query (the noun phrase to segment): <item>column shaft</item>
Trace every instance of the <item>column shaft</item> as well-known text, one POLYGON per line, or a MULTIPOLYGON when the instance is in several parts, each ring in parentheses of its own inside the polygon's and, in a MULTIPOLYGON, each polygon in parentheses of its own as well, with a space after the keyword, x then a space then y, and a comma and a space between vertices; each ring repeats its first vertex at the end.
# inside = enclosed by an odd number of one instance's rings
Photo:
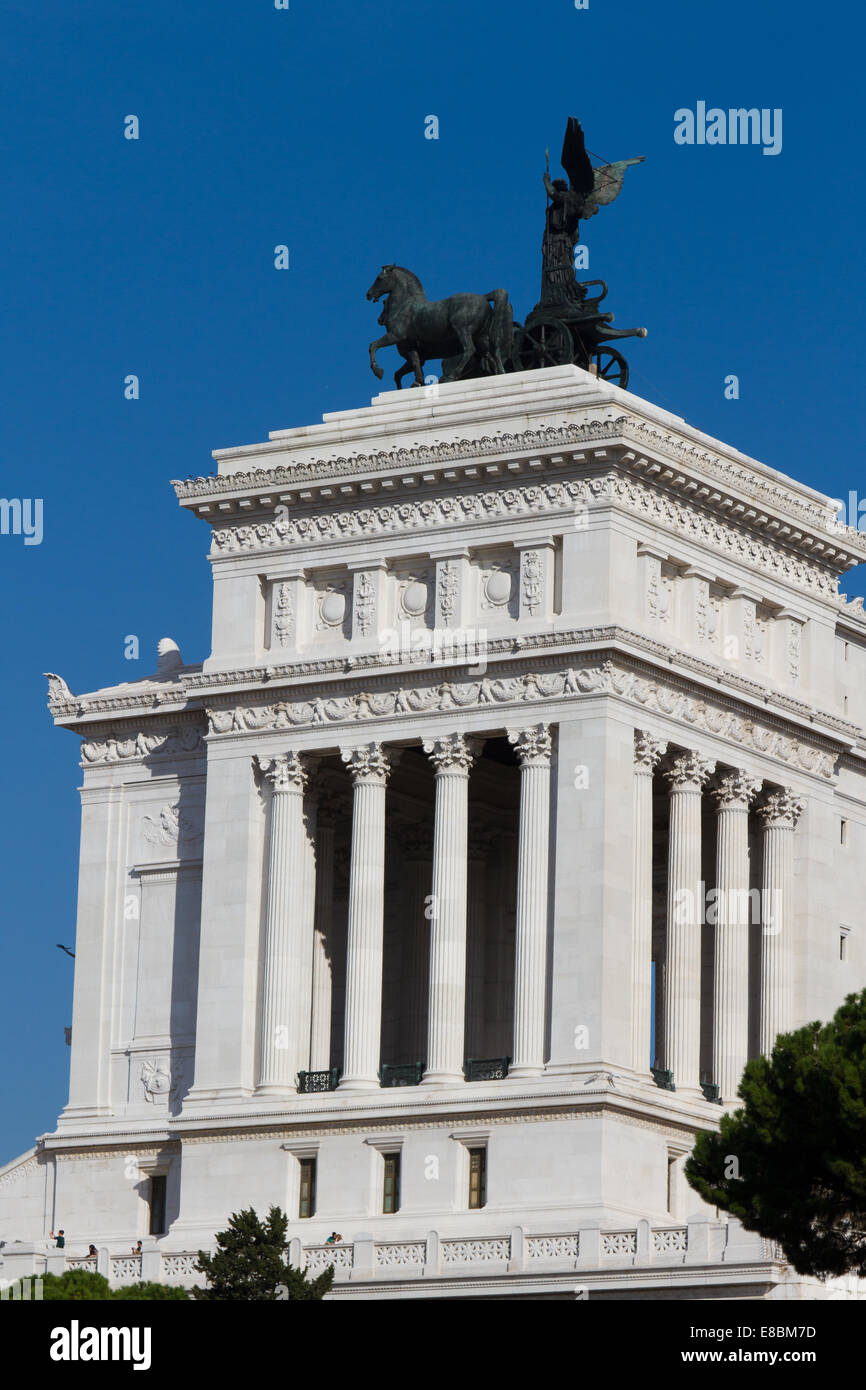
POLYGON ((704 913, 701 891, 701 790, 712 769, 712 764, 692 752, 675 757, 669 773, 670 791, 667 927, 667 964, 665 984, 664 1027, 665 1066, 672 1071, 675 1087, 698 1090, 700 1081, 700 999, 701 933, 704 913))
POLYGON ((272 785, 268 855, 268 876, 258 1092, 280 1096, 296 1091, 296 1074, 301 1064, 299 1027, 300 993, 304 961, 304 919, 305 895, 297 891, 307 872, 307 848, 303 799, 306 773, 298 756, 291 753, 271 758, 259 758, 257 763, 272 785))
POLYGON ((770 794, 758 812, 763 831, 761 994, 760 1051, 769 1056, 779 1034, 790 1030, 792 1023, 793 843, 796 825, 804 804, 787 789, 770 794))
POLYGON ((760 784, 740 771, 723 777, 715 794, 717 805, 717 856, 715 922, 713 1041, 713 1077, 724 1101, 734 1100, 741 1075, 748 1058, 749 882, 748 807, 760 784))
POLYGON ((463 1083, 466 970, 468 806, 469 773, 474 753, 471 743, 458 734, 425 742, 424 748, 436 766, 436 788, 430 940, 430 966, 427 1064, 424 1079, 425 1084, 446 1085, 463 1083))
POLYGON ((380 745, 372 744, 365 748, 343 751, 342 756, 352 772, 354 784, 348 922, 344 1065, 340 1089, 373 1089, 379 1085, 383 962, 386 781, 390 765, 380 745))
POLYGON ((551 739, 547 726, 539 725, 530 729, 508 732, 509 741, 515 745, 521 767, 516 924, 513 1054, 510 1075, 527 1077, 540 1075, 544 1067, 547 938, 551 739))

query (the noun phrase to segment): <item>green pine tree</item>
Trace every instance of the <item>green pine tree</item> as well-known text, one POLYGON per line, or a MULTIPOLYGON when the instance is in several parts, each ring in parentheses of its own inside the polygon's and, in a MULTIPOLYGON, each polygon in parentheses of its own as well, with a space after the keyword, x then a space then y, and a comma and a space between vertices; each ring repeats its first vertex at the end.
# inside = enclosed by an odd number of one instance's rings
POLYGON ((719 1133, 701 1133, 685 1169, 687 1179, 704 1200, 735 1215, 745 1227, 780 1244, 788 1261, 801 1274, 822 1277, 852 1273, 866 1276, 866 989, 859 995, 850 994, 829 1024, 813 1023, 777 1038, 771 1057, 755 1059, 746 1066, 738 1091, 745 1107, 722 1117, 719 1133))
POLYGON ((208 1279, 208 1287, 193 1289, 193 1297, 198 1300, 271 1301, 294 1300, 321 1300, 333 1285, 334 1265, 314 1279, 308 1280, 302 1270, 291 1267, 285 1259, 287 1218, 280 1208, 272 1206, 264 1223, 252 1208, 231 1215, 227 1230, 216 1234, 217 1252, 212 1257, 199 1250, 197 1267, 208 1279))

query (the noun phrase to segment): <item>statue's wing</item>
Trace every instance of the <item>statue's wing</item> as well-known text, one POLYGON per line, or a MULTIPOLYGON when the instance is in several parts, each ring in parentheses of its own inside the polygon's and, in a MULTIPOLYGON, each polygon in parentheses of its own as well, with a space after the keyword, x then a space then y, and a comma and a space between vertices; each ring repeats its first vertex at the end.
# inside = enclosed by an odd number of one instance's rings
POLYGON ((631 165, 643 162, 643 157, 637 157, 601 166, 594 170, 594 193, 595 201, 600 205, 605 205, 613 202, 621 190, 626 169, 631 165))
POLYGON ((571 189, 583 195, 591 194, 594 186, 594 171, 585 147, 583 130, 575 117, 568 117, 561 157, 561 165, 568 175, 571 189))

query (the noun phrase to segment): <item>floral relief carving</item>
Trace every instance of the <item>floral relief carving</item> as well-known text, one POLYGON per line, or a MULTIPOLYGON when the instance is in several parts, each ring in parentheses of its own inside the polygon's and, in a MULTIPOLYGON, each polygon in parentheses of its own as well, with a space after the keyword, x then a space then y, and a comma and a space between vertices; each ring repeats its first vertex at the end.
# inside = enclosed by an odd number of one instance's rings
POLYGON ((279 647, 285 647, 291 645, 295 635, 295 616, 294 603, 291 584, 287 582, 282 582, 274 585, 272 639, 272 646, 279 647))

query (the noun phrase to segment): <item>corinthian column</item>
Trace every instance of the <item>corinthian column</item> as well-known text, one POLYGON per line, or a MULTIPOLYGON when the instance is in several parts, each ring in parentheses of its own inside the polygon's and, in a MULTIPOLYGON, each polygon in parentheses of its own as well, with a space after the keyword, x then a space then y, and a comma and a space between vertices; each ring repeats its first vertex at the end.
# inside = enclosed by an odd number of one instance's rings
POLYGON ((302 1065, 300 1020, 307 1017, 300 995, 306 955, 305 908, 307 897, 299 888, 307 880, 309 848, 304 818, 304 791, 308 773, 301 759, 294 751, 273 757, 258 757, 258 766, 272 787, 270 818, 264 972, 260 1043, 259 1094, 281 1096, 296 1092, 296 1074, 302 1065))
POLYGON ((790 1030, 792 1014, 793 843, 794 831, 805 804, 787 788, 769 794, 757 811, 763 834, 761 993, 760 1043, 762 1053, 769 1056, 779 1034, 790 1030))
POLYGON ((332 979, 333 925, 335 812, 332 803, 323 801, 318 806, 316 837, 315 920, 313 947, 310 1070, 327 1070, 330 1066, 331 1043, 332 979))
POLYGON ((344 1072, 339 1089, 360 1090, 378 1088, 381 1032, 384 907, 385 825, 386 786, 391 764, 381 745, 373 743, 361 748, 341 750, 342 759, 348 766, 354 785, 349 896, 345 1022, 344 1072))
POLYGON ((633 932, 632 955, 632 1066, 641 1073, 647 1073, 651 1065, 652 911, 652 862, 653 840, 652 805, 653 771, 668 745, 642 730, 636 730, 634 737, 633 830, 633 932))
POLYGON ((748 1059, 749 878, 748 821, 749 805, 762 785, 741 769, 723 775, 713 794, 717 808, 717 852, 714 972, 713 1077, 725 1102, 734 1099, 743 1069, 748 1059))
POLYGON ((521 770, 516 920, 513 1057, 509 1075, 519 1077, 540 1076, 544 1064, 547 925, 548 915, 548 871, 550 792, 551 740, 548 726, 540 724, 528 729, 508 731, 509 741, 515 746, 521 770))
POLYGON ((701 933, 704 914, 701 898, 701 791, 715 765, 692 751, 675 756, 667 772, 670 791, 667 924, 667 943, 664 1015, 665 1066, 673 1072, 674 1084, 680 1089, 700 1089, 700 983, 701 933))
POLYGON ((446 1085, 463 1083, 466 970, 468 799, 469 773, 477 750, 474 741, 457 734, 426 741, 423 746, 435 766, 436 788, 433 862, 427 1064, 423 1079, 426 1084, 446 1085))

